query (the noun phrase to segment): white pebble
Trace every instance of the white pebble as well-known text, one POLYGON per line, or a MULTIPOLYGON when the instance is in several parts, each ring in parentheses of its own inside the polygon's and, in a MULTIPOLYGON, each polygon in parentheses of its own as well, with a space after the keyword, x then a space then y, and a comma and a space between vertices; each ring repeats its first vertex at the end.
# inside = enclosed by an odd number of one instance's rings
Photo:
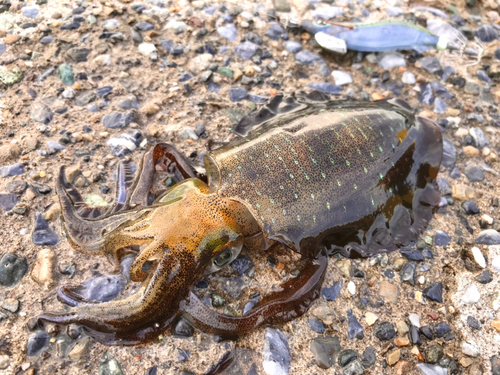
POLYGON ((474 257, 475 262, 482 268, 485 268, 486 266, 486 262, 484 257, 481 251, 478 247, 473 247, 471 250, 474 257))
POLYGON ((353 295, 355 295, 356 291, 356 287, 354 283, 351 280, 348 284, 348 291, 353 295))
POLYGON ((150 43, 140 43, 138 47, 139 53, 143 55, 144 56, 149 56, 149 55, 157 50, 154 44, 150 43))
POLYGON ((424 276, 420 276, 418 279, 418 283, 421 285, 424 285, 426 280, 424 276))
POLYGON ((476 285, 475 284, 471 284, 467 289, 462 297, 462 302, 469 304, 473 304, 479 301, 480 297, 480 295, 476 285))
POLYGON ((26 235, 28 232, 28 228, 24 228, 20 230, 20 235, 26 235))
MULTIPOLYGON (((485 221, 486 221, 487 224, 492 225, 493 223, 493 218, 490 216, 486 214, 484 214, 480 217, 485 221)), ((487 148, 483 149, 483 153, 484 155, 484 150, 487 148)), ((489 153, 488 151, 488 154, 483 156, 487 156, 489 153)))
POLYGON ((468 342, 463 342, 461 346, 462 352, 464 354, 473 357, 478 357, 479 353, 479 350, 477 346, 473 342, 467 343, 468 342))
POLYGON ((422 327, 421 326, 420 323, 420 319, 418 315, 416 314, 410 314, 409 319, 412 325, 418 328, 422 327))
POLYGON ((500 256, 495 256, 497 257, 493 258, 492 262, 492 266, 499 272, 500 272, 500 256))
POLYGON ((406 71, 403 74, 402 78, 402 82, 406 84, 414 84, 416 83, 416 79, 414 74, 412 72, 406 71))
POLYGON ((341 86, 347 84, 352 83, 352 77, 347 73, 342 71, 336 70, 331 73, 331 74, 335 81, 335 84, 341 86))

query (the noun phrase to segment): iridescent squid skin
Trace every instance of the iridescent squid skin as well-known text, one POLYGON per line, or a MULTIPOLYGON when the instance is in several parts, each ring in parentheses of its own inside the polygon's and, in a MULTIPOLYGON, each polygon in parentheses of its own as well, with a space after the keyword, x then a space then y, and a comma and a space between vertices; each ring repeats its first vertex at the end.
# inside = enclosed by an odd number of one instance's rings
POLYGON ((413 115, 406 102, 398 100, 371 103, 331 102, 317 92, 299 97, 278 95, 257 113, 244 118, 233 130, 240 138, 205 154, 206 176, 198 175, 171 145, 158 144, 145 154, 135 180, 126 161, 118 169, 116 203, 105 212, 87 207, 78 192, 66 181, 64 167, 60 172, 57 188, 62 208, 63 227, 69 242, 75 249, 90 254, 105 255, 117 268, 124 252, 137 245, 142 245, 130 269, 130 280, 143 283, 138 290, 124 299, 101 303, 84 300, 73 286, 59 288, 59 299, 72 306, 67 312, 44 313, 38 321, 60 324, 78 323, 98 341, 107 344, 133 345, 151 340, 163 332, 177 317, 182 316, 203 332, 231 336, 243 335, 260 325, 287 322, 303 314, 318 296, 327 265, 327 255, 337 251, 348 257, 366 257, 394 250, 416 240, 428 223, 440 200, 435 184, 442 157, 442 139, 440 130, 432 121, 413 115), (301 273, 281 286, 280 291, 267 295, 246 316, 232 317, 217 313, 198 299, 191 289, 208 269, 214 271, 226 265, 237 255, 244 243, 251 251, 272 250, 274 244, 284 246, 302 255, 301 273), (174 172, 179 182, 148 204, 155 173, 159 166, 174 172), (152 265, 148 271, 144 267, 146 263, 152 265))

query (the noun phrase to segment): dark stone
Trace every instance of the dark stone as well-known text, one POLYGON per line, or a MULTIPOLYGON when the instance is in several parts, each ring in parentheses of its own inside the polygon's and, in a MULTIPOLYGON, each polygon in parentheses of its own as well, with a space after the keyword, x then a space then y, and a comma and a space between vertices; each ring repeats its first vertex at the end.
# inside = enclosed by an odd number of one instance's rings
POLYGON ((482 284, 486 284, 490 283, 493 279, 492 275, 491 274, 488 270, 483 270, 482 273, 475 278, 476 280, 477 281, 482 284))
POLYGON ((451 240, 450 236, 446 233, 442 231, 437 231, 435 235, 434 242, 435 245, 438 246, 446 246, 451 240))
POLYGON ((121 293, 122 293, 126 286, 127 280, 123 275, 119 274, 120 275, 111 275, 94 277, 86 280, 74 289, 75 293, 88 300, 106 302, 112 300, 121 293))
POLYGON ((86 62, 88 56, 92 50, 91 49, 83 48, 70 48, 66 53, 67 56, 72 60, 77 63, 82 62, 86 62))
POLYGON ((418 249, 414 248, 402 248, 401 250, 400 248, 400 253, 409 260, 419 262, 424 261, 425 259, 423 255, 418 249))
POLYGON ((119 128, 123 128, 130 124, 134 117, 134 112, 119 113, 121 112, 112 112, 112 113, 105 115, 102 120, 104 127, 114 129, 119 128))
POLYGON ((389 322, 382 322, 380 323, 379 323, 375 330, 374 335, 380 340, 385 341, 390 340, 396 336, 396 332, 393 325, 389 322))
POLYGON ((358 355, 356 351, 351 349, 346 349, 339 353, 338 358, 338 363, 341 367, 345 367, 346 366, 353 361, 357 359, 358 355))
POLYGON ((342 288, 343 281, 341 280, 338 282, 334 283, 332 287, 324 288, 323 287, 321 292, 326 301, 334 301, 338 296, 342 288))
POLYGON ((1 258, 0 263, 0 285, 7 287, 13 286, 19 283, 28 270, 28 266, 27 262, 25 258, 19 257, 16 254, 8 253, 1 258))
POLYGON ((249 98, 249 94, 248 91, 241 87, 235 87, 229 89, 229 96, 231 101, 234 102, 241 102, 239 101, 245 100, 249 98))
POLYGON ((407 282, 411 284, 411 285, 415 285, 415 281, 416 263, 412 262, 408 262, 403 265, 403 266, 400 272, 400 278, 402 282, 407 282))
POLYGON ((249 269, 254 266, 254 264, 250 258, 246 255, 240 255, 231 263, 231 267, 241 276, 249 269))
POLYGON ((181 348, 177 348, 178 352, 178 362, 182 363, 186 361, 190 358, 190 352, 182 349, 181 348))
POLYGON ((432 284, 428 287, 424 289, 423 294, 425 298, 436 302, 443 303, 442 295, 443 289, 442 282, 437 282, 432 284))
POLYGON ((425 352, 425 358, 427 363, 435 364, 438 363, 443 356, 443 350, 441 346, 439 345, 430 345, 425 352))
POLYGON ((181 338, 185 338, 193 336, 194 332, 194 329, 189 322, 184 319, 181 318, 172 328, 172 335, 175 337, 181 338))
POLYGON ((434 336, 434 334, 432 330, 429 326, 424 326, 419 329, 419 330, 421 334, 429 340, 432 340, 434 336))
POLYGON ((54 231, 50 228, 48 223, 41 214, 37 213, 35 217, 35 225, 34 229, 32 233, 32 242, 37 245, 44 246, 50 246, 55 245, 59 242, 58 237, 54 231))
POLYGON ((480 167, 476 166, 467 166, 464 171, 464 173, 467 177, 470 182, 484 181, 484 173, 482 169, 480 167))
POLYGON ((425 83, 420 85, 420 90, 419 101, 424 104, 433 104, 435 99, 432 89, 431 85, 427 83, 425 83))
POLYGON ((410 341, 412 344, 421 345, 422 343, 418 329, 415 326, 411 325, 409 331, 409 337, 410 341))
POLYGON ((39 354, 43 351, 48 347, 50 341, 50 337, 45 331, 39 330, 30 337, 27 342, 27 356, 35 356, 39 354))
POLYGON ((435 326, 434 331, 436 333, 437 337, 441 338, 452 330, 450 326, 445 322, 441 322, 435 326))
POLYGON ((493 41, 498 38, 498 31, 491 25, 483 25, 478 28, 475 32, 475 36, 477 36, 479 40, 483 42, 484 43, 489 43, 493 41))
POLYGON ((222 285, 222 289, 233 298, 236 299, 240 297, 242 290, 245 285, 244 280, 240 277, 234 277, 230 278, 227 278, 223 279, 222 285))
POLYGON ((316 364, 321 368, 326 369, 331 367, 334 365, 337 354, 341 351, 341 345, 338 336, 320 336, 310 341, 310 349, 314 356, 314 360, 316 364))
POLYGON ((352 339, 356 338, 360 340, 364 338, 363 327, 362 327, 351 309, 347 310, 348 322, 348 339, 352 339))
POLYGON ((481 330, 481 326, 479 322, 476 318, 472 316, 468 316, 467 319, 467 323, 472 329, 477 330, 481 330))
POLYGON ((457 152, 455 147, 451 141, 447 139, 443 139, 443 156, 442 165, 447 168, 450 168, 454 166, 456 161, 457 156, 457 152))
POLYGON ((323 334, 326 330, 326 328, 324 324, 320 321, 316 319, 310 318, 308 321, 308 323, 311 329, 315 332, 319 334, 323 334))
POLYGON ((3 210, 8 211, 12 210, 18 202, 18 199, 16 195, 12 194, 0 194, 0 206, 3 210))
POLYGON ((492 375, 500 375, 500 356, 492 356, 490 360, 491 364, 492 371, 492 375))
POLYGON ((476 203, 472 200, 468 200, 463 202, 462 202, 461 206, 464 213, 470 215, 474 215, 479 213, 479 208, 478 208, 476 203))
POLYGON ((368 368, 372 366, 376 361, 376 357, 375 348, 371 347, 367 347, 363 353, 363 357, 362 358, 361 363, 364 368, 368 368))

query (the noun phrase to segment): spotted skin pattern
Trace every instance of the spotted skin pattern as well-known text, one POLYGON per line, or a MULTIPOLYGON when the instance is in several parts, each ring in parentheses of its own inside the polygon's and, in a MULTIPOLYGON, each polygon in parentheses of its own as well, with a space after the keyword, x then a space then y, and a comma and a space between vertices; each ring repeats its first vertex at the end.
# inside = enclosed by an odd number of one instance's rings
POLYGON ((87 333, 100 342, 110 345, 132 345, 153 340, 181 315, 202 331, 229 336, 244 334, 265 323, 283 323, 304 314, 318 296, 327 265, 327 255, 337 250, 348 257, 367 256, 390 251, 416 240, 431 218, 440 200, 434 182, 442 159, 442 139, 438 127, 429 120, 413 116, 407 104, 400 101, 369 103, 328 102, 317 97, 314 102, 278 96, 259 112, 242 120, 234 130, 241 138, 205 155, 206 177, 197 175, 178 151, 170 145, 160 143, 146 153, 135 180, 126 161, 120 165, 117 181, 118 200, 106 213, 86 207, 81 196, 66 179, 63 167, 60 172, 57 189, 61 204, 64 230, 71 246, 84 253, 104 255, 118 267, 122 249, 142 245, 130 269, 129 279, 143 283, 136 292, 120 300, 98 303, 81 299, 77 287, 67 286, 59 289, 58 298, 72 307, 66 312, 48 312, 39 317, 39 321, 60 324, 81 324, 87 333), (286 246, 302 255, 299 275, 280 286, 279 291, 265 296, 246 316, 232 317, 219 314, 202 303, 190 289, 225 251, 243 244, 253 251, 269 249, 273 246, 286 246), (175 170, 181 181, 148 204, 156 167, 175 170))

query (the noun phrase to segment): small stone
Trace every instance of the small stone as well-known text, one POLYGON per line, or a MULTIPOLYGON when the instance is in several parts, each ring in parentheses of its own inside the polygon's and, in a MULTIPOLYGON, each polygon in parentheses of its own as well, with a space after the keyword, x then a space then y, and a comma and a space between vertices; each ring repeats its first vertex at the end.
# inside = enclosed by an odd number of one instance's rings
POLYGON ((18 203, 18 199, 16 195, 14 194, 0 194, 0 207, 7 212, 12 210, 16 205, 18 203))
POLYGON ((141 112, 147 115, 152 115, 157 113, 160 111, 160 107, 155 103, 154 103, 151 102, 147 103, 142 107, 141 112))
POLYGON ((88 352, 92 341, 90 337, 84 337, 82 340, 75 344, 71 350, 69 351, 68 356, 71 360, 77 361, 84 357, 88 352))
POLYGON ((491 322, 491 326, 498 332, 500 332, 500 320, 494 320, 491 322))
POLYGON ((379 54, 377 59, 379 67, 385 70, 390 70, 397 67, 406 67, 406 60, 403 54, 393 51, 389 51, 387 52, 383 52, 379 54))
POLYGON ((412 85, 416 83, 416 79, 414 74, 413 73, 409 71, 406 71, 403 73, 402 80, 403 83, 412 85))
POLYGON ((424 57, 419 60, 419 61, 423 68, 429 72, 429 73, 433 74, 437 72, 442 69, 442 68, 439 61, 440 60, 435 57, 424 57))
POLYGON ((372 366, 376 362, 376 358, 375 349, 372 347, 367 347, 363 353, 363 357, 361 363, 364 368, 368 368, 372 366))
POLYGON ((229 89, 229 93, 230 99, 233 102, 240 102, 240 101, 249 99, 249 95, 248 91, 241 87, 235 87, 229 89))
POLYGON ((101 358, 99 365, 98 371, 98 375, 123 375, 121 367, 117 360, 110 354, 106 351, 101 358))
POLYGON ((225 38, 229 41, 234 43, 237 39, 237 31, 235 25, 231 23, 224 26, 217 27, 217 31, 219 35, 225 38))
POLYGON ((390 283, 386 281, 381 281, 380 284, 379 291, 379 295, 386 300, 394 305, 396 305, 399 297, 399 291, 397 286, 390 283))
POLYGON ((425 354, 425 358, 427 363, 435 364, 438 363, 443 356, 443 350, 441 346, 439 345, 430 345, 426 350, 425 354))
POLYGON ((389 322, 381 322, 376 328, 374 334, 379 340, 385 341, 390 340, 396 336, 396 331, 395 333, 394 326, 389 322))
POLYGON ((333 301, 337 298, 340 293, 342 287, 343 281, 341 280, 338 282, 333 284, 333 286, 328 288, 322 288, 322 294, 326 301, 333 301))
POLYGON ((307 50, 302 50, 295 55, 295 60, 300 64, 306 65, 308 66, 312 66, 319 63, 323 61, 320 56, 311 52, 307 50))
POLYGON ((313 331, 317 333, 322 334, 326 331, 326 328, 324 324, 316 319, 308 319, 308 323, 310 327, 313 331))
POLYGON ((250 41, 246 41, 234 47, 234 54, 238 57, 245 61, 250 60, 261 48, 259 45, 254 43, 250 41))
POLYGON ((491 25, 482 25, 484 26, 480 26, 475 32, 475 36, 482 42, 485 43, 489 43, 493 41, 498 38, 498 31, 491 25))
POLYGON ((352 83, 352 79, 351 75, 345 72, 336 70, 331 73, 331 74, 334 79, 336 85, 340 86, 352 83))
POLYGON ((56 245, 59 241, 58 237, 54 231, 49 227, 48 223, 41 214, 37 213, 35 216, 35 225, 34 229, 32 233, 32 242, 36 245, 45 246, 49 246, 56 245))
POLYGON ((357 360, 353 360, 355 361, 350 362, 347 366, 343 368, 343 374, 346 375, 363 375, 364 373, 364 369, 360 362, 357 360))
POLYGON ((480 353, 478 348, 474 343, 470 342, 463 342, 461 346, 462 353, 469 356, 474 357, 478 357, 480 353))
POLYGON ((364 338, 363 328, 362 327, 359 323, 356 317, 353 313, 351 309, 347 310, 348 322, 348 338, 352 340, 352 339, 356 338, 360 340, 364 338))
POLYGON ((407 325, 404 321, 398 321, 396 324, 396 328, 400 336, 405 336, 409 331, 409 329, 407 325))
POLYGON ((119 274, 118 275, 98 276, 86 280, 75 289, 75 293, 88 300, 106 302, 111 300, 124 291, 127 282, 126 279, 123 275, 119 274))
POLYGON ((473 247, 471 250, 472 253, 475 261, 481 268, 485 268, 486 266, 486 262, 484 257, 481 251, 478 247, 473 247))
POLYGON ((476 281, 477 281, 482 284, 486 284, 490 283, 493 279, 492 275, 491 274, 488 270, 483 270, 481 274, 476 277, 476 281))
POLYGON ((51 110, 47 105, 42 102, 35 102, 31 110, 30 115, 31 113, 31 118, 35 121, 41 123, 45 125, 49 124, 52 120, 53 118, 53 114, 51 110))
POLYGON ((350 278, 352 274, 352 268, 351 261, 348 259, 343 259, 345 260, 341 260, 335 263, 336 266, 340 271, 346 278, 350 278))
POLYGON ((339 86, 328 83, 314 83, 310 84, 307 84, 306 87, 311 88, 311 89, 326 93, 336 95, 340 94, 342 92, 342 88, 339 86))
POLYGON ((447 369, 437 365, 433 365, 421 363, 417 364, 417 368, 422 375, 448 375, 448 371, 447 369))
POLYGON ((500 243, 500 233, 497 231, 493 229, 488 229, 480 232, 478 236, 475 241, 476 244, 491 245, 499 245, 500 243))
POLYGON ((8 298, 3 301, 1 306, 3 309, 8 311, 12 313, 16 313, 19 309, 20 304, 19 300, 11 298, 8 298))
POLYGON ((320 336, 310 341, 310 349, 314 356, 314 360, 317 366, 323 369, 329 368, 333 366, 335 362, 337 354, 340 352, 341 348, 340 342, 338 336, 320 336))
POLYGON ((287 375, 290 367, 290 352, 288 342, 284 334, 279 330, 271 328, 266 328, 264 347, 264 358, 262 364, 265 372, 269 375, 287 375))
POLYGON ((447 139, 443 139, 443 159, 442 163, 446 168, 450 168, 454 166, 456 161, 457 155, 457 151, 455 147, 452 142, 447 139))
POLYGON ((401 355, 401 350, 399 349, 395 349, 397 350, 394 350, 387 355, 387 361, 390 366, 394 366, 399 360, 401 355))
POLYGON ((472 316, 468 316, 467 319, 467 323, 472 329, 479 330, 481 329, 481 326, 478 320, 472 316))
POLYGON ((47 349, 50 341, 49 335, 44 331, 38 330, 28 339, 27 344, 27 356, 35 356, 39 354, 47 349))
POLYGON ((464 173, 467 177, 470 182, 483 181, 484 179, 484 173, 482 169, 480 167, 476 166, 467 166, 464 171, 464 173))
POLYGON ((445 322, 441 322, 435 326, 434 330, 437 336, 440 338, 444 336, 448 333, 452 331, 451 327, 445 322))
POLYGON ((73 69, 71 65, 65 64, 61 64, 58 69, 58 76, 64 85, 68 86, 72 86, 74 83, 74 78, 73 69))
POLYGON ((370 312, 367 312, 365 315, 365 320, 368 325, 371 326, 378 320, 378 316, 370 312))
POLYGON ((285 42, 285 48, 291 53, 296 53, 302 50, 302 48, 303 48, 301 44, 295 41, 289 41, 285 42))
POLYGON ((428 287, 424 289, 423 294, 425 298, 436 302, 443 303, 442 294, 443 291, 442 282, 437 282, 432 284, 428 287))
POLYGON ((102 118, 102 123, 104 127, 114 129, 119 128, 123 128, 130 124, 134 117, 134 112, 119 113, 121 112, 113 112, 106 115, 102 118))
POLYGON ((8 253, 1 258, 0 263, 0 285, 7 287, 12 287, 19 283, 22 278, 28 270, 28 266, 27 262, 25 258, 19 257, 16 254, 8 253))
POLYGON ((438 246, 446 246, 451 240, 450 236, 446 233, 442 231, 437 231, 435 235, 434 242, 435 245, 438 246))
POLYGON ((356 351, 351 349, 347 349, 340 352, 338 358, 338 363, 340 367, 344 367, 356 359, 357 359, 358 355, 356 351))
POLYGON ((56 255, 53 249, 46 248, 39 251, 31 272, 31 278, 37 283, 42 286, 47 290, 51 289, 55 284, 55 263, 56 255))
POLYGON ((409 346, 410 342, 411 341, 407 338, 409 337, 397 337, 394 339, 394 343, 399 347, 409 346))
POLYGON ((72 60, 77 63, 81 62, 85 62, 87 61, 87 57, 92 51, 91 49, 85 48, 78 48, 74 47, 76 48, 70 48, 67 52, 66 50, 66 55, 72 60))
POLYGON ((157 49, 155 45, 151 43, 142 43, 138 45, 138 50, 140 54, 147 57, 151 55, 152 53, 157 51, 157 49))

